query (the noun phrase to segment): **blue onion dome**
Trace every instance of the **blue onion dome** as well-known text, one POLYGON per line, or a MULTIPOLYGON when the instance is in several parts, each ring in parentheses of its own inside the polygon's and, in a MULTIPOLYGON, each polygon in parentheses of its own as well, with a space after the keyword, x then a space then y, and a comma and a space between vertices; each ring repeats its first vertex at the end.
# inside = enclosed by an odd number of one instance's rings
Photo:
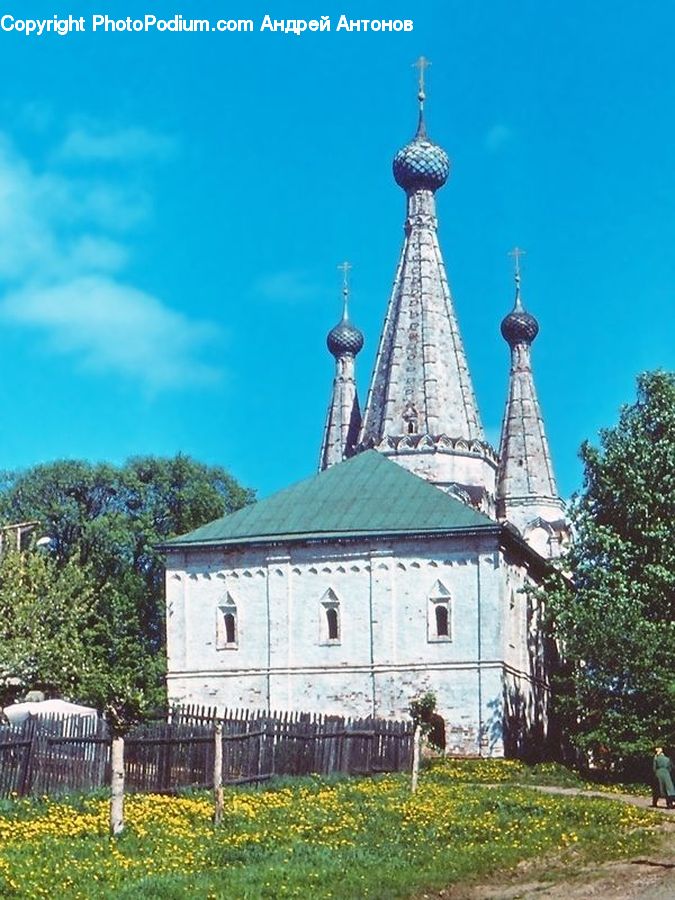
POLYGON ((530 344, 534 341, 539 331, 539 326, 536 318, 524 310, 518 292, 516 296, 516 302, 513 310, 501 321, 501 331, 502 335, 510 347, 523 343, 530 344))
POLYGON ((393 162, 393 173, 396 181, 408 194, 418 190, 428 190, 435 191, 444 185, 448 178, 450 170, 450 162, 447 153, 438 145, 434 143, 427 137, 424 122, 423 113, 420 109, 420 119, 416 137, 396 153, 393 162))
POLYGON ((346 354, 350 354, 356 356, 363 346, 364 342, 364 337, 362 332, 352 324, 346 314, 336 326, 332 328, 327 337, 327 345, 330 352, 333 356, 337 358, 346 354))

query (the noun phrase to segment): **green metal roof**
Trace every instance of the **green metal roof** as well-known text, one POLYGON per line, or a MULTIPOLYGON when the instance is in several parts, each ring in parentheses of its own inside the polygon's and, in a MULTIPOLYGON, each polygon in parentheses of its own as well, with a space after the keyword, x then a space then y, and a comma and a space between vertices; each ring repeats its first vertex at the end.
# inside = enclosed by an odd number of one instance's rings
POLYGON ((497 523, 404 469, 378 452, 370 450, 233 513, 165 543, 167 549, 196 545, 231 544, 265 539, 286 541, 315 537, 344 537, 362 535, 415 532, 439 532, 499 528, 497 523))

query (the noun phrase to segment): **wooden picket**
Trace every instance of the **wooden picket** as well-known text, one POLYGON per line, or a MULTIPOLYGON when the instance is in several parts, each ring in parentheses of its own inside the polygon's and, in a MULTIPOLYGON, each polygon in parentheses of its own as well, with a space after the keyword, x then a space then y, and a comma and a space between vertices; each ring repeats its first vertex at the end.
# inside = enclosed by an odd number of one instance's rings
POLYGON ((74 790, 87 791, 106 785, 109 781, 110 738, 107 727, 102 720, 82 717, 52 717, 30 718, 18 725, 0 725, 0 797, 14 795, 18 796, 52 794, 74 790))
MULTIPOLYGON (((131 730, 125 737, 125 782, 127 791, 169 793, 188 788, 208 788, 213 786, 216 724, 220 725, 223 785, 237 785, 263 782, 277 775, 334 774, 369 775, 410 769, 413 735, 411 724, 370 718, 356 719, 308 713, 256 711, 248 709, 227 710, 219 716, 215 708, 195 706, 176 707, 162 720, 149 721, 131 730)), ((73 717, 29 719, 20 726, 0 725, 0 796, 53 794, 71 791, 86 791, 110 784, 110 734, 104 721, 73 717)))

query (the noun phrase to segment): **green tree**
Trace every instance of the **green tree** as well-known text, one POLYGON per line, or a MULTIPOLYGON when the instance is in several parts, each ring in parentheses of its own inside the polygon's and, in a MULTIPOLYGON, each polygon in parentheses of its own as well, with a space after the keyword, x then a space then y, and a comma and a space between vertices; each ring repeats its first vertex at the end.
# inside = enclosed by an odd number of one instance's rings
POLYGON ((25 472, 5 474, 0 485, 0 521, 9 522, 35 520, 40 523, 39 535, 49 537, 49 552, 59 571, 75 564, 87 572, 96 598, 97 634, 100 662, 87 685, 88 697, 103 705, 107 696, 127 694, 141 698, 145 704, 160 701, 163 694, 164 636, 163 559, 156 546, 166 538, 188 531, 238 508, 253 500, 253 493, 241 487, 223 468, 201 464, 181 454, 171 460, 148 457, 133 458, 121 467, 77 461, 61 461, 37 466, 25 472))
POLYGON ((580 453, 585 466, 584 487, 571 508, 576 540, 568 562, 574 586, 559 578, 548 600, 565 662, 558 680, 560 710, 573 743, 582 750, 598 753, 622 765, 643 754, 655 743, 674 743, 673 684, 675 673, 675 375, 658 372, 640 376, 636 403, 622 409, 617 426, 601 431, 599 448, 585 442, 580 453))
POLYGON ((0 706, 15 692, 35 688, 68 696, 76 696, 83 684, 95 678, 100 669, 96 632, 97 626, 95 589, 88 573, 72 561, 59 568, 54 560, 39 552, 23 553, 12 550, 0 555, 0 706))

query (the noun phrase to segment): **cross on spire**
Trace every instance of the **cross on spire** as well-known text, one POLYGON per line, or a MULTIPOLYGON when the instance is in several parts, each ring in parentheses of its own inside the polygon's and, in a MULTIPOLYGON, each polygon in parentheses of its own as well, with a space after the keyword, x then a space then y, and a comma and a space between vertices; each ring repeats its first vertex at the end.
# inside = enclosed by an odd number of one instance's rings
POLYGON ((514 270, 516 279, 520 280, 520 256, 526 255, 526 251, 516 246, 510 251, 508 255, 514 258, 514 270))
POLYGON ((336 267, 343 272, 343 284, 342 288, 343 300, 343 318, 347 319, 348 315, 349 280, 349 273, 353 266, 348 262, 346 261, 336 267))
POLYGON ((520 288, 521 282, 520 256, 526 255, 526 251, 516 246, 510 251, 508 255, 514 258, 514 276, 516 288, 515 307, 520 308, 521 306, 520 288))
POLYGON ((412 66, 418 69, 418 84, 419 90, 418 97, 421 103, 425 98, 425 84, 424 80, 425 76, 425 71, 432 63, 422 55, 418 59, 412 66))
POLYGON ((422 55, 418 59, 413 65, 418 71, 418 88, 419 116, 417 132, 417 137, 422 138, 426 137, 426 131, 424 119, 425 83, 425 71, 432 63, 422 55))

